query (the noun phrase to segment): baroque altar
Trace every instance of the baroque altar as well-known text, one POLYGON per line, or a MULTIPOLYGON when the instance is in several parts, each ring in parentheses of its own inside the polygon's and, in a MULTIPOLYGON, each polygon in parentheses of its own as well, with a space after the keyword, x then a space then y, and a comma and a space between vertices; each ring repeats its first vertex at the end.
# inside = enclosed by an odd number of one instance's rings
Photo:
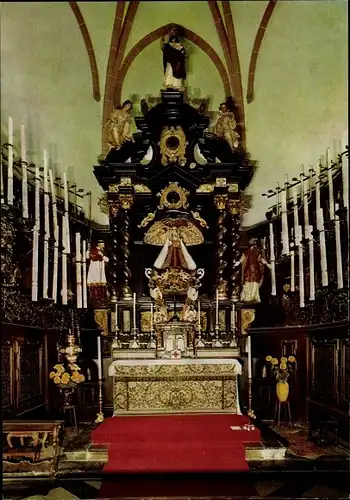
POLYGON ((248 311, 252 320, 254 311, 241 301, 241 257, 239 228, 241 216, 249 206, 244 192, 253 174, 254 166, 239 141, 233 149, 223 137, 208 132, 209 117, 186 103, 182 91, 169 89, 161 92, 161 102, 150 108, 144 105, 141 116, 135 118, 137 133, 117 147, 112 148, 94 169, 97 180, 105 191, 108 203, 112 246, 108 265, 109 305, 101 311, 100 330, 110 341, 112 362, 107 373, 113 378, 113 398, 114 414, 134 412, 207 411, 223 411, 240 412, 236 376, 241 374, 242 364, 237 360, 246 349, 245 344, 239 345, 239 340, 249 323, 246 319, 248 311))

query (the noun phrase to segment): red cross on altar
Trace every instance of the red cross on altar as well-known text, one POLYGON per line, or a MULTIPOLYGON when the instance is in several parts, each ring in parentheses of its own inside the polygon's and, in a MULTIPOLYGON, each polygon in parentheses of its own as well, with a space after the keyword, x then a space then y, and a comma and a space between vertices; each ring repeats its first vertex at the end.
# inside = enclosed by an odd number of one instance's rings
POLYGON ((176 360, 179 356, 180 358, 180 354, 179 351, 174 351, 173 354, 173 356, 176 360))

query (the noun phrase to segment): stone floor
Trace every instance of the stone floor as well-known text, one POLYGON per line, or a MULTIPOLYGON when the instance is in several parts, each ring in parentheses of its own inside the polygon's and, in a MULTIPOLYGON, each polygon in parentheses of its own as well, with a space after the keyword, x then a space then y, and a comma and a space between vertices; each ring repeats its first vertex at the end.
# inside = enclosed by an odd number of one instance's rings
POLYGON ((259 499, 340 498, 348 498, 349 482, 349 454, 347 450, 338 446, 320 447, 308 441, 306 429, 301 427, 277 430, 265 425, 262 429, 262 442, 251 449, 253 459, 249 461, 250 472, 242 474, 170 475, 148 476, 124 475, 104 476, 102 470, 107 457, 106 449, 91 448, 90 434, 95 424, 80 424, 79 436, 72 428, 65 428, 64 444, 64 454, 60 459, 57 477, 44 479, 36 478, 19 481, 5 482, 3 486, 3 500, 80 500, 104 498, 129 499, 197 499, 259 499), (267 453, 265 460, 254 459, 254 453, 267 453), (280 452, 280 460, 274 459, 280 452))

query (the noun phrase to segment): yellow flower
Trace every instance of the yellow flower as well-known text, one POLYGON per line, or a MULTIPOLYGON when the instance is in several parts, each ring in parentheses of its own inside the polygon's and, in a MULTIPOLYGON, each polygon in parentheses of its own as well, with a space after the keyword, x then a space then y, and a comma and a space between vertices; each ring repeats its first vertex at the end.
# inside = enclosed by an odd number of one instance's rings
POLYGON ((272 360, 272 356, 268 355, 269 356, 265 356, 267 357, 265 358, 267 362, 271 362, 272 360))
POLYGON ((55 376, 55 378, 53 380, 55 384, 60 384, 61 380, 59 376, 55 376))
POLYGON ((70 379, 70 377, 68 373, 64 373, 61 378, 62 384, 68 384, 70 379))
POLYGON ((285 370, 287 369, 287 365, 285 363, 281 363, 280 365, 280 369, 285 370))
POLYGON ((80 382, 84 382, 85 381, 85 377, 82 373, 80 376, 80 382))
POLYGON ((278 363, 278 359, 276 358, 272 358, 271 362, 273 365, 277 365, 278 363))
POLYGON ((76 371, 74 371, 71 377, 72 381, 76 383, 79 383, 79 377, 80 377, 78 372, 76 371))
POLYGON ((287 358, 286 357, 282 357, 281 359, 281 363, 286 363, 287 362, 287 358))
POLYGON ((52 373, 51 371, 49 376, 52 380, 56 375, 56 373, 52 371, 52 373))
POLYGON ((60 373, 60 374, 65 372, 65 369, 62 364, 56 364, 54 367, 55 370, 59 373, 60 373))
POLYGON ((289 356, 288 359, 288 361, 292 363, 296 361, 295 357, 293 356, 289 356))

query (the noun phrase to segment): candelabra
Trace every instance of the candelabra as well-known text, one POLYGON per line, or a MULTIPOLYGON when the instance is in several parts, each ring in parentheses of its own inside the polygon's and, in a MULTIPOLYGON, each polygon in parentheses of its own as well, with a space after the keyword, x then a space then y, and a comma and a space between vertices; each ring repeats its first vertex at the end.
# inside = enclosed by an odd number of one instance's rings
POLYGON ((212 347, 215 348, 221 348, 222 346, 222 344, 219 338, 219 324, 216 324, 215 327, 215 338, 212 343, 212 347))
POLYGON ((129 348, 133 349, 137 349, 140 348, 139 342, 138 339, 138 333, 139 331, 137 327, 133 327, 132 329, 133 339, 129 344, 129 348))
POLYGON ((103 378, 102 378, 98 380, 98 389, 99 387, 98 395, 98 399, 99 411, 96 416, 95 423, 101 423, 104 421, 103 404, 103 378))

